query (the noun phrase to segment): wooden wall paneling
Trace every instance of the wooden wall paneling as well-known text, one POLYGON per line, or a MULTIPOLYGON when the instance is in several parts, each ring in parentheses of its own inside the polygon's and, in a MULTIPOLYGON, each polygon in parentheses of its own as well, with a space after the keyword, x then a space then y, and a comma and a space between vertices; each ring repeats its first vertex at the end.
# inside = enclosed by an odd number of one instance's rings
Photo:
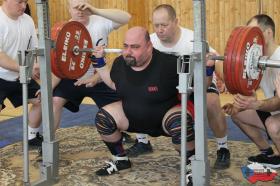
MULTIPOLYGON (((152 22, 152 13, 155 7, 156 7, 160 4, 163 4, 159 1, 161 0, 156 0, 150 1, 148 0, 147 6, 149 7, 148 11, 149 11, 148 13, 149 17, 148 21, 149 25, 148 23, 147 27, 150 33, 153 33, 154 32, 152 22)), ((171 4, 170 2, 169 4, 171 4)))
POLYGON ((149 1, 149 2, 148 6, 150 7, 149 10, 149 16, 150 14, 148 29, 149 27, 149 32, 151 33, 155 32, 154 31, 152 23, 152 16, 153 10, 161 3, 157 0, 153 1, 149 1))
MULTIPOLYGON (((214 1, 206 3, 206 28, 208 28, 212 21, 213 24, 213 21, 214 17, 212 13, 213 9, 213 7, 212 7, 214 3, 214 1)), ((214 41, 213 40, 214 36, 213 38, 214 34, 213 36, 214 32, 213 31, 214 27, 210 27, 209 32, 206 32, 206 38, 210 46, 213 46, 214 41)))
MULTIPOLYGON (((211 10, 213 11, 211 16, 213 17, 212 22, 210 22, 210 25, 206 28, 211 28, 211 24, 214 29, 210 30, 210 34, 213 33, 211 37, 214 37, 212 38, 209 37, 207 38, 210 42, 211 40, 211 46, 213 46, 218 52, 222 54, 222 50, 221 52, 218 47, 219 47, 219 39, 220 41, 219 35, 220 31, 219 22, 219 0, 215 0, 213 4, 213 1, 208 1, 209 3, 212 2, 213 5, 211 6, 212 8, 211 10)), ((206 29, 207 31, 209 30, 207 29, 206 29)))
POLYGON ((37 18, 37 13, 37 9, 35 5, 35 0, 29 0, 28 2, 31 12, 31 14, 33 18, 35 23, 37 24, 37 19, 36 20, 34 18, 36 17, 37 18))
MULTIPOLYGON (((263 8, 263 12, 269 15, 274 19, 276 26, 276 41, 279 43, 280 38, 278 29, 280 22, 280 17, 279 13, 280 9, 280 0, 206 0, 206 20, 207 38, 212 47, 214 47, 219 53, 223 53, 226 42, 231 31, 236 26, 246 24, 247 20, 254 15, 258 13, 259 9, 259 2, 262 2, 263 8)), ((192 0, 116 0, 90 0, 89 2, 95 6, 101 8, 118 8, 129 11, 133 16, 128 25, 122 27, 110 35, 110 40, 109 47, 122 47, 122 43, 125 31, 131 26, 140 25, 148 28, 149 32, 153 32, 153 27, 151 21, 152 11, 158 4, 167 3, 175 7, 180 24, 185 27, 193 29, 193 13, 192 0)), ((50 18, 51 26, 57 22, 69 19, 69 14, 67 6, 67 0, 49 0, 50 18)), ((28 3, 30 4, 32 15, 36 24, 37 24, 37 17, 35 0, 29 0, 28 3)), ((1 4, 4 0, 0 0, 1 4)))
POLYGON ((148 23, 147 27, 150 33, 154 32, 153 31, 152 18, 152 12, 155 6, 154 3, 154 1, 147 1, 146 6, 148 7, 147 10, 147 14, 149 15, 148 19, 148 23))
POLYGON ((105 8, 103 7, 102 6, 103 3, 102 2, 104 1, 100 0, 91 0, 89 1, 93 6, 101 8, 105 8))
POLYGON ((280 33, 278 29, 279 27, 280 22, 279 18, 280 4, 278 1, 272 0, 266 0, 264 4, 263 2, 264 7, 263 5, 263 13, 266 14, 271 15, 271 16, 275 22, 275 35, 276 41, 278 41, 279 44, 279 37, 280 37, 279 35, 280 33))
POLYGON ((217 46, 212 46, 217 49, 219 53, 222 53, 223 49, 222 51, 221 48, 224 48, 225 42, 224 44, 225 39, 225 35, 224 37, 225 31, 224 33, 225 29, 225 18, 224 14, 225 10, 225 0, 220 0, 219 3, 219 45, 217 46))
POLYGON ((110 0, 103 0, 102 3, 100 1, 100 6, 101 4, 100 8, 106 8, 111 7, 109 6, 113 4, 114 3, 110 2, 110 0))
MULTIPOLYGON (((111 48, 121 48, 123 47, 124 35, 125 31, 128 29, 128 25, 125 25, 112 32, 109 36, 109 43, 108 47, 111 48)), ((128 1, 130 0, 115 1, 117 0, 106 0, 106 3, 103 3, 103 1, 99 1, 99 5, 98 8, 113 8, 120 9, 126 11, 128 10, 128 1)), ((108 54, 107 56, 107 60, 111 62, 113 61, 113 59, 119 54, 108 54)), ((144 19, 147 16, 143 16, 144 19)), ((130 22, 129 23, 130 25, 130 22)))
POLYGON ((233 1, 232 6, 232 11, 234 14, 234 19, 232 24, 234 25, 232 26, 236 26, 240 25, 240 18, 241 20, 240 13, 240 8, 239 10, 240 4, 240 0, 235 0, 237 1, 233 1))
POLYGON ((274 10, 272 14, 275 16, 273 17, 276 23, 275 28, 276 26, 275 31, 276 29, 275 33, 276 39, 278 42, 279 43, 280 34, 279 30, 280 24, 279 26, 280 22, 280 11, 279 13, 280 9, 280 5, 279 1, 275 1, 273 2, 274 4, 274 10))
POLYGON ((193 2, 190 0, 186 1, 182 0, 184 1, 179 1, 177 5, 179 12, 178 17, 180 21, 180 25, 188 28, 193 30, 193 2))
MULTIPOLYGON (((206 4, 206 37, 208 42, 211 47, 217 46, 218 45, 218 41, 219 25, 220 24, 218 20, 220 18, 216 16, 218 15, 218 13, 219 5, 217 0, 212 0, 214 1, 207 1, 206 4)), ((216 50, 218 49, 216 48, 215 48, 216 50)))
POLYGON ((246 16, 246 1, 239 0, 240 2, 239 8, 240 10, 240 25, 245 24, 246 24, 247 20, 246 22, 244 19, 246 16))
MULTIPOLYGON (((124 34, 127 29, 128 29, 128 25, 125 25, 119 28, 119 29, 112 32, 109 37, 109 47, 115 48, 119 48, 123 46, 124 34)), ((127 11, 128 6, 127 8, 128 3, 127 0, 119 1, 112 0, 108 0, 106 6, 102 7, 105 8, 114 8, 121 9, 127 11)))
POLYGON ((246 6, 246 17, 242 19, 244 19, 243 24, 245 25, 250 18, 257 14, 258 14, 259 8, 259 4, 258 0, 249 0, 245 2, 247 3, 246 6))
POLYGON ((149 23, 149 19, 150 15, 149 14, 149 10, 147 5, 149 0, 128 0, 128 6, 127 4, 128 9, 132 16, 131 20, 130 21, 128 26, 129 28, 135 26, 141 26, 146 27, 149 23))

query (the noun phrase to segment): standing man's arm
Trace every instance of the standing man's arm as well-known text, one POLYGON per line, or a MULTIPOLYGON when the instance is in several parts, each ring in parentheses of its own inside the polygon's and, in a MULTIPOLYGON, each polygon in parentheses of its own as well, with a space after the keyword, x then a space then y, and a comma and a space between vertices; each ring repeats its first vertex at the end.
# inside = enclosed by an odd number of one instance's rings
POLYGON ((280 73, 277 73, 274 83, 275 85, 277 95, 280 99, 280 73))
POLYGON ((0 66, 5 69, 16 72, 19 72, 19 66, 17 62, 11 58, 4 52, 0 52, 0 66))
POLYGON ((112 80, 110 76, 110 70, 107 66, 106 64, 105 66, 100 68, 96 68, 96 69, 104 83, 109 87, 114 90, 116 90, 116 88, 115 84, 112 80))
POLYGON ((83 3, 74 8, 76 8, 85 11, 86 11, 91 15, 98 15, 111 20, 119 24, 116 28, 117 28, 125 24, 127 24, 131 17, 131 15, 127 12, 117 9, 99 9, 87 3, 83 3))

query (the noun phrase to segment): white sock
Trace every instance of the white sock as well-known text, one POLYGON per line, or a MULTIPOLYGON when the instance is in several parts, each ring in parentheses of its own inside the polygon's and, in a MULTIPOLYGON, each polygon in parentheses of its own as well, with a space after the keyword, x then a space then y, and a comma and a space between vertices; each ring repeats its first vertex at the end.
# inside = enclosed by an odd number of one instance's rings
POLYGON ((221 138, 216 138, 218 149, 219 151, 220 148, 224 148, 228 149, 227 142, 227 134, 225 137, 221 138))
POLYGON ((148 139, 148 135, 146 134, 137 133, 136 136, 136 137, 138 141, 138 142, 142 142, 143 143, 148 144, 149 140, 148 139))
POLYGON ((39 128, 33 128, 29 126, 28 127, 28 140, 30 140, 36 137, 36 135, 39 131, 39 128))

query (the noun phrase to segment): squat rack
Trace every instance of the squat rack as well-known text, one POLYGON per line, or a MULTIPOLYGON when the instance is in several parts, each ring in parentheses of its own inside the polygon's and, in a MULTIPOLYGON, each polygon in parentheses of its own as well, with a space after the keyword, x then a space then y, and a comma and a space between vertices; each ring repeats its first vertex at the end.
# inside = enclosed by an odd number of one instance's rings
POLYGON ((52 185, 58 181, 58 169, 59 165, 58 150, 58 141, 55 140, 55 136, 53 126, 54 121, 53 116, 52 96, 51 83, 50 56, 50 52, 52 44, 50 37, 48 2, 48 0, 36 0, 38 21, 38 27, 39 39, 38 48, 34 50, 27 51, 25 63, 21 61, 21 51, 19 51, 20 77, 20 82, 22 83, 23 91, 23 104, 24 108, 23 115, 23 132, 24 130, 23 138, 24 170, 23 184, 27 186, 31 185, 30 181, 29 176, 29 164, 28 145, 27 129, 28 123, 27 90, 27 84, 31 77, 30 71, 32 70, 33 62, 32 58, 37 55, 40 63, 41 96, 42 114, 43 132, 44 140, 42 144, 42 162, 40 166, 40 179, 32 184, 32 185, 47 186, 52 185))
POLYGON ((181 103, 182 107, 181 116, 181 163, 180 186, 186 186, 186 161, 187 149, 186 145, 187 129, 187 104, 188 94, 192 91, 191 84, 193 78, 194 80, 194 86, 193 91, 195 92, 194 96, 195 120, 195 154, 192 158, 191 163, 192 167, 192 171, 193 185, 198 186, 205 186, 209 185, 210 180, 209 175, 209 166, 207 142, 207 137, 205 127, 208 123, 206 109, 206 91, 205 64, 206 48, 207 44, 206 40, 205 7, 205 0, 193 0, 194 31, 194 35, 193 52, 190 56, 190 59, 186 59, 184 57, 178 60, 178 66, 179 84, 178 89, 181 94, 181 103))

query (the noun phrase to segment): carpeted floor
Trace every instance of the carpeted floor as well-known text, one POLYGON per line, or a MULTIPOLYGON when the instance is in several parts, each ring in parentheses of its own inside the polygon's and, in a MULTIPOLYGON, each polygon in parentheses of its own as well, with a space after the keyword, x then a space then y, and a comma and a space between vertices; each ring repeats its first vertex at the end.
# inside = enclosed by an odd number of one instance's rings
MULTIPOLYGON (((57 137, 60 142, 59 155, 60 153, 59 170, 59 182, 55 185, 62 186, 82 186, 86 185, 101 186, 153 186, 172 186, 179 185, 179 169, 180 158, 171 146, 170 138, 163 137, 155 138, 150 138, 154 148, 154 153, 145 155, 132 159, 133 167, 126 171, 107 177, 98 177, 93 173, 102 166, 104 162, 109 156, 107 149, 101 140, 94 126, 81 126, 79 127, 74 127, 59 129, 57 133, 57 137)), ((257 153, 255 146, 250 143, 231 141, 229 143, 232 156, 231 166, 228 170, 218 171, 213 169, 213 163, 216 156, 216 144, 210 139, 208 145, 209 150, 210 168, 210 186, 247 186, 251 185, 247 180, 242 177, 240 167, 246 164, 246 158, 249 152, 253 154, 257 153)), ((0 159, 0 186, 6 186, 21 185, 22 175, 22 144, 19 142, 0 149, 1 156, 0 159)), ((30 175, 31 181, 39 180, 38 159, 36 150, 30 150, 30 175)), ((257 182, 256 186, 280 186, 280 179, 269 182, 257 182)))
MULTIPOLYGON (((61 122, 61 128, 65 128, 75 126, 86 126, 93 125, 96 113, 98 111, 98 107, 96 105, 88 104, 82 104, 80 107, 80 111, 76 113, 73 113, 67 110, 68 109, 63 109, 62 117, 61 122)), ((23 137, 22 138, 23 131, 22 120, 22 116, 18 116, 11 119, 1 121, 0 124, 0 148, 4 147, 7 145, 9 145, 17 142, 22 141, 23 137)))
MULTIPOLYGON (((94 123, 95 115, 98 110, 97 106, 96 105, 86 104, 82 104, 80 107, 80 111, 76 113, 72 113, 66 109, 63 110, 61 124, 61 128, 65 128, 75 126, 89 126, 94 125, 94 123)), ((22 123, 22 116, 18 116, 11 119, 5 120, 0 122, 0 148, 4 147, 7 145, 9 145, 17 142, 22 141, 23 128, 22 123)), ((234 125, 232 121, 229 116, 225 119, 227 120, 228 132, 228 138, 229 140, 240 141, 250 142, 250 141, 247 136, 245 136, 235 124, 234 125)), ((208 137, 211 138, 213 137, 212 131, 208 128, 207 131, 208 137)))
MULTIPOLYGON (((154 150, 154 153, 131 159, 133 164, 132 168, 119 174, 114 175, 107 177, 98 177, 94 175, 95 171, 100 168, 109 157, 108 151, 98 135, 94 126, 94 119, 97 107, 93 105, 82 104, 81 108, 81 112, 74 114, 64 109, 61 125, 62 128, 57 131, 57 137, 60 142, 59 153, 60 157, 59 166, 59 182, 55 185, 62 186, 82 186, 86 185, 101 186, 124 186, 128 185, 155 186, 172 186, 179 185, 180 158, 171 146, 170 139, 165 137, 151 138, 154 150)), ((7 110, 7 117, 5 112, 1 112, 1 118, 13 118, 0 122, 0 186, 7 186, 22 185, 23 172, 22 141, 22 117, 18 117, 21 113, 15 113, 13 108, 12 111, 7 110)), ((231 152, 231 166, 228 170, 218 171, 213 169, 213 164, 216 157, 216 144, 212 139, 208 140, 208 145, 210 165, 210 186, 247 186, 252 185, 242 176, 240 168, 246 164, 246 160, 249 155, 258 153, 256 148, 242 133, 232 122, 227 116, 229 145, 231 152)), ((32 182, 39 179, 39 158, 36 150, 30 150, 30 178, 32 182)), ((257 182, 256 186, 280 186, 280 180, 278 176, 274 181, 266 182, 257 182)), ((233 96, 227 95, 221 96, 223 102, 230 102, 233 96)), ((208 128, 207 133, 210 138, 212 137, 212 132, 208 128)))

